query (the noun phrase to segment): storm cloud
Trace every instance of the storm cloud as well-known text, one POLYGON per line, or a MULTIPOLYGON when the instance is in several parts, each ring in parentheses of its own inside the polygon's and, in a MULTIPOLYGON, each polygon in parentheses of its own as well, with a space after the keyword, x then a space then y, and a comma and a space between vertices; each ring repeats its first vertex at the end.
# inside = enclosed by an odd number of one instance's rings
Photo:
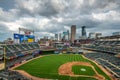
POLYGON ((114 32, 120 31, 120 1, 118 0, 1 0, 0 3, 0 33, 2 38, 0 40, 3 40, 8 37, 12 37, 13 36, 12 33, 17 33, 19 27, 36 30, 35 31, 35 35, 39 37, 42 37, 46 35, 53 36, 54 36, 55 33, 62 33, 63 31, 70 30, 71 25, 76 25, 77 27, 77 36, 80 36, 81 30, 81 26, 86 26, 87 34, 90 32, 102 32, 103 34, 103 36, 110 35, 114 32), (4 28, 4 33, 3 31, 4 28))

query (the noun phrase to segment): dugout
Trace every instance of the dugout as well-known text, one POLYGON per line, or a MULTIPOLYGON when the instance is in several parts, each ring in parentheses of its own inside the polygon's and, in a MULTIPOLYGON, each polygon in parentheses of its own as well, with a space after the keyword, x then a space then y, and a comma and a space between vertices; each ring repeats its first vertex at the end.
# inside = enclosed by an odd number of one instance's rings
POLYGON ((41 55, 45 55, 54 54, 54 50, 51 50, 47 51, 41 51, 41 55))

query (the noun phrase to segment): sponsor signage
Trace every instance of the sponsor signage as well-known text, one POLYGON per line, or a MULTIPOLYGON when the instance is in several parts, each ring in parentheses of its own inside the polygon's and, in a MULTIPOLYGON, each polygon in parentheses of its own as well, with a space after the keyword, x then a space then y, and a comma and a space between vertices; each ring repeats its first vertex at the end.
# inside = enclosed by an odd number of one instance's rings
POLYGON ((14 34, 14 39, 19 39, 20 35, 18 34, 14 34))

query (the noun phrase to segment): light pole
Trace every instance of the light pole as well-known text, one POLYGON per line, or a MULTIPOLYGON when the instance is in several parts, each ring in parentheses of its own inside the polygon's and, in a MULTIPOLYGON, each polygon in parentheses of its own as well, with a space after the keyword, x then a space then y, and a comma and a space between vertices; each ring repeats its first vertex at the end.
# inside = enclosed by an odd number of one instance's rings
POLYGON ((4 51, 4 71, 6 68, 6 50, 5 46, 3 47, 4 51))

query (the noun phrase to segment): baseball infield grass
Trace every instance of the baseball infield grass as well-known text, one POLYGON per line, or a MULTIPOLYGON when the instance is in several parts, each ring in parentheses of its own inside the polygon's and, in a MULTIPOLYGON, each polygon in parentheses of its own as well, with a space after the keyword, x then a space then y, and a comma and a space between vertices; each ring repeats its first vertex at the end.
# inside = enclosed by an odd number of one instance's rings
POLYGON ((93 76, 96 74, 92 68, 93 67, 85 66, 73 66, 72 68, 72 72, 76 75, 80 75, 93 76))
MULTIPOLYGON (((64 64, 68 62, 80 61, 84 62, 88 62, 92 64, 97 72, 102 75, 107 79, 105 80, 112 80, 109 78, 110 77, 106 75, 96 64, 89 60, 84 58, 80 55, 70 54, 60 54, 62 55, 56 54, 52 54, 54 55, 47 55, 40 58, 38 58, 28 62, 27 63, 20 66, 14 69, 17 70, 23 70, 32 75, 37 77, 49 79, 53 79, 66 80, 96 80, 96 79, 89 77, 74 77, 59 75, 58 72, 59 67, 64 64)), ((88 74, 86 74, 90 76, 93 75, 94 71, 92 70, 87 71, 88 74), (93 74, 90 74, 91 73, 93 74)), ((77 73, 79 74, 79 72, 74 72, 77 73)), ((73 68, 74 70, 74 65, 73 68)))

